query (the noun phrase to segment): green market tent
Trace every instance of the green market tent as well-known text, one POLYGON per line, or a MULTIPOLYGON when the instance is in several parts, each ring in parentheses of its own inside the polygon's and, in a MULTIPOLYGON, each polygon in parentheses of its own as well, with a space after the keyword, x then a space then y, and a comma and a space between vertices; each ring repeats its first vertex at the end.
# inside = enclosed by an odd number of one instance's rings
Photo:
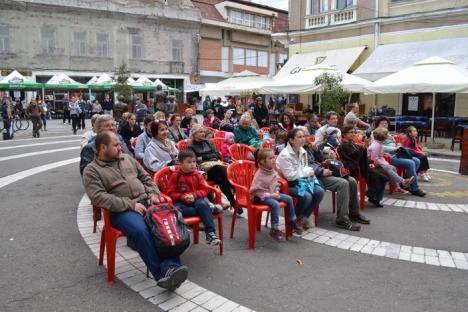
POLYGON ((163 92, 164 91, 171 92, 179 92, 179 90, 177 88, 169 87, 165 84, 159 79, 156 79, 153 83, 153 84, 156 88, 159 84, 160 86, 161 84, 163 92))
POLYGON ((96 82, 88 84, 88 86, 91 90, 98 91, 108 91, 112 90, 116 83, 110 76, 104 73, 98 78, 96 82))
POLYGON ((141 76, 133 83, 129 84, 134 91, 152 91, 156 90, 156 86, 154 85, 152 81, 145 76, 141 76))
POLYGON ((63 73, 55 75, 48 81, 48 82, 44 84, 44 89, 49 90, 81 90, 89 88, 84 84, 77 82, 63 73))
POLYGON ((0 90, 35 90, 43 88, 43 84, 34 82, 26 78, 17 71, 15 70, 12 72, 7 76, 0 80, 0 90))
POLYGON ((89 87, 90 84, 93 84, 97 82, 98 78, 95 76, 94 76, 86 83, 89 87))

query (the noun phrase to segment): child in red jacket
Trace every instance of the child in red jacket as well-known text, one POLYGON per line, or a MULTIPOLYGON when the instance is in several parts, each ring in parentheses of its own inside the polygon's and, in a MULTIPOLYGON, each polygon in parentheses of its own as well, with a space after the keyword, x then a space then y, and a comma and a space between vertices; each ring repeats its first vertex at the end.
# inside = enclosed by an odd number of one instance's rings
POLYGON ((207 243, 213 245, 219 245, 221 241, 216 234, 214 222, 212 217, 212 213, 221 211, 220 208, 211 204, 208 199, 209 190, 208 185, 201 173, 197 170, 196 163, 196 156, 192 151, 188 150, 179 152, 178 158, 180 165, 172 174, 169 180, 167 192, 175 204, 181 211, 184 217, 193 216, 200 216, 204 225, 207 243))

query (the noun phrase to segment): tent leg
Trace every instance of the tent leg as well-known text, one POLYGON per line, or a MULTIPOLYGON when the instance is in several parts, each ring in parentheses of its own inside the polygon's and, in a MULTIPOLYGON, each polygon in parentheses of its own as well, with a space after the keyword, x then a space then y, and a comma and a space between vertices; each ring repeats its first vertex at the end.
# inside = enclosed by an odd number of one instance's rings
POLYGON ((435 116, 436 96, 435 98, 436 93, 433 93, 432 96, 432 112, 431 129, 431 137, 432 143, 436 143, 434 141, 434 130, 435 120, 435 116))

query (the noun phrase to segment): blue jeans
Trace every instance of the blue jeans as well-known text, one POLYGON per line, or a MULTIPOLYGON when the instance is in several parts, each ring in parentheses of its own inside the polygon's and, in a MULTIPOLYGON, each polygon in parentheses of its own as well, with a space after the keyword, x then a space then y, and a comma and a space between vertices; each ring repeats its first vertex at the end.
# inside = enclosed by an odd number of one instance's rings
POLYGON ((197 198, 193 204, 186 204, 179 202, 174 205, 181 210, 184 217, 195 216, 200 216, 201 220, 205 227, 205 233, 207 234, 211 232, 216 232, 214 223, 212 215, 212 210, 206 200, 202 198, 197 198))
POLYGON ((384 186, 376 188, 368 188, 367 194, 372 198, 379 201, 380 202, 383 198, 385 190, 385 184, 384 186))
POLYGON ((111 213, 111 225, 124 233, 128 238, 132 240, 140 256, 155 279, 158 280, 163 277, 165 273, 169 268, 182 266, 179 258, 165 259, 160 259, 156 251, 156 248, 150 231, 144 220, 143 216, 134 211, 128 210, 120 213, 111 213))
POLYGON ((284 194, 280 194, 280 198, 279 200, 269 197, 262 200, 256 196, 254 199, 254 204, 262 204, 270 206, 271 210, 271 229, 279 229, 279 220, 280 202, 283 202, 287 204, 287 215, 288 221, 292 221, 296 220, 296 216, 293 201, 291 196, 284 194))
POLYGON ((295 186, 289 186, 289 195, 293 196, 298 198, 298 203, 296 207, 296 214, 297 218, 302 219, 309 218, 313 212, 315 208, 317 208, 324 197, 325 191, 321 185, 315 185, 313 194, 308 191, 306 191, 303 197, 298 197, 298 188, 295 186))
POLYGON ((418 169, 420 164, 420 160, 418 158, 414 157, 411 159, 400 158, 392 157, 392 159, 391 164, 397 167, 403 168, 405 173, 405 177, 408 178, 413 176, 415 177, 413 181, 410 186, 410 191, 418 191, 419 189, 418 183, 417 180, 417 175, 416 173, 418 169))

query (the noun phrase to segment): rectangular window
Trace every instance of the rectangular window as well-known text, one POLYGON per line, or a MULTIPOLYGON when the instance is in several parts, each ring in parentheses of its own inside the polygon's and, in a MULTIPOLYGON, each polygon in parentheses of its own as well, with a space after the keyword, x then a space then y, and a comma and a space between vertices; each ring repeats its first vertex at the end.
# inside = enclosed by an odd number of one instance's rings
POLYGON ((222 72, 229 72, 229 47, 222 47, 221 54, 222 61, 221 64, 221 68, 222 72))
POLYGON ((248 49, 246 51, 246 65, 249 66, 257 66, 257 55, 256 50, 252 50, 248 49))
POLYGON ((183 48, 183 44, 182 40, 172 40, 172 60, 175 61, 182 61, 183 59, 182 54, 183 48))
POLYGON ((266 29, 267 27, 267 18, 268 17, 264 16, 257 15, 256 18, 256 22, 255 27, 258 28, 266 29))
POLYGON ((73 37, 73 55, 78 56, 85 56, 86 54, 86 32, 74 32, 73 37))
POLYGON ((235 10, 231 10, 231 22, 237 24, 243 24, 243 12, 241 11, 235 10))
POLYGON ((342 10, 355 5, 356 4, 356 0, 336 0, 336 7, 338 10, 342 10))
POLYGON ((318 0, 320 1, 320 5, 319 9, 320 13, 327 12, 328 10, 328 0, 318 0))
POLYGON ((244 52, 245 54, 245 49, 241 48, 233 48, 233 64, 238 65, 244 65, 245 63, 245 57, 244 52))
POLYGON ((41 30, 42 46, 42 53, 48 55, 54 55, 56 52, 56 35, 55 30, 48 28, 44 28, 41 30))
POLYGON ((268 67, 268 52, 266 51, 258 51, 258 67, 268 67))
MULTIPOLYGON (((328 11, 328 0, 309 0, 307 3, 307 13, 310 15, 315 15, 323 13, 328 11)), ((336 1, 341 1, 339 0, 333 0, 336 1)))
POLYGON ((254 27, 255 23, 255 15, 248 13, 244 13, 244 20, 243 24, 246 26, 250 27, 254 27))
POLYGON ((9 27, 5 25, 0 25, 0 53, 6 53, 10 52, 10 36, 9 27))
POLYGON ((109 35, 105 33, 99 33, 96 35, 97 47, 97 56, 102 57, 110 57, 110 56, 109 35))
POLYGON ((131 37, 131 58, 134 59, 142 59, 143 57, 143 39, 141 35, 137 34, 132 34, 131 37))

